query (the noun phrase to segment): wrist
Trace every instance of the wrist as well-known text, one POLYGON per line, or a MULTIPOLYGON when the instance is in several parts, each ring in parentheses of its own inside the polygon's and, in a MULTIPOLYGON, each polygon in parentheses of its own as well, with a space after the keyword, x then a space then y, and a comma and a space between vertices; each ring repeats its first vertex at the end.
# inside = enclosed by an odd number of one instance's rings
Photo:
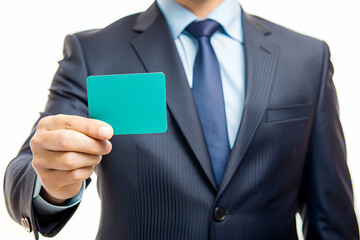
POLYGON ((66 205, 66 200, 68 199, 60 199, 53 196, 48 193, 45 189, 45 188, 42 187, 40 191, 40 193, 39 195, 46 201, 51 204, 59 206, 63 206, 66 205))

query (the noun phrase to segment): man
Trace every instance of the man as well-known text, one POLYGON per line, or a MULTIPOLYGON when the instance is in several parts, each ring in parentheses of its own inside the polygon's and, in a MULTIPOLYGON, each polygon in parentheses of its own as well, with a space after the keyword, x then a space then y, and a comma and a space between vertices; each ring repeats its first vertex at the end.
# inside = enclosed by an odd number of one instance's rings
POLYGON ((95 168, 98 178, 98 188, 102 203, 102 215, 97 239, 297 239, 294 214, 300 211, 304 221, 304 234, 306 239, 359 239, 359 234, 353 204, 351 182, 346 163, 345 145, 338 115, 336 95, 332 80, 333 71, 328 49, 325 43, 293 32, 259 18, 246 14, 235 0, 175 0, 159 0, 145 12, 127 17, 103 29, 79 33, 66 37, 64 55, 52 84, 47 106, 19 154, 9 165, 5 177, 5 198, 11 216, 38 236, 38 231, 45 236, 55 236, 75 212, 88 179, 95 168), (132 73, 140 72, 164 72, 166 76, 168 119, 168 130, 165 134, 113 136, 112 128, 105 123, 88 118, 85 78, 90 75, 132 73), (205 34, 199 34, 204 29, 211 29, 205 34))

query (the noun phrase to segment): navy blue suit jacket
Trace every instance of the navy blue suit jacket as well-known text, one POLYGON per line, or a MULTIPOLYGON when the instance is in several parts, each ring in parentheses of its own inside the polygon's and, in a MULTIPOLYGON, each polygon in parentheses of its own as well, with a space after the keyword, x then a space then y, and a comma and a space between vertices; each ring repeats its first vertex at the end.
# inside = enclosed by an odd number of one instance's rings
MULTIPOLYGON (((338 114, 337 98, 332 79, 333 70, 327 45, 323 42, 291 31, 262 19, 243 13, 246 65, 246 99, 242 122, 221 185, 216 185, 210 161, 193 98, 182 65, 168 27, 157 6, 153 4, 146 12, 126 17, 103 29, 83 32, 68 36, 65 41, 64 57, 54 78, 46 108, 40 117, 61 113, 88 116, 85 78, 90 75, 150 72, 164 72, 166 76, 168 119, 168 131, 163 134, 114 136, 112 140, 113 150, 96 168, 101 205, 101 219, 97 239, 287 239, 297 239, 295 213, 300 212, 304 221, 304 232, 306 239, 359 239, 359 233, 353 206, 352 188, 346 161, 346 149, 338 114), (215 207, 223 208, 214 215, 215 207)), ((36 128, 36 124, 33 132, 22 148, 19 154, 8 166, 5 177, 5 196, 8 209, 12 217, 20 223, 22 218, 27 218, 37 238, 38 231, 47 236, 55 236, 74 213, 76 207, 46 219, 39 217, 32 205, 32 195, 36 174, 31 165, 32 155, 28 142, 36 128)))

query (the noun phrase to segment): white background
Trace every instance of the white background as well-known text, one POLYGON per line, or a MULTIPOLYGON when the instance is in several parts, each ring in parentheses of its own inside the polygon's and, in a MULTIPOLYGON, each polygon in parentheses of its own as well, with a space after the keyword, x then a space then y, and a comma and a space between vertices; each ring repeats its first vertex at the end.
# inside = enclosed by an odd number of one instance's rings
MULTIPOLYGON (((0 2, 0 10, 0 127, 1 131, 0 144, 1 157, 0 162, 0 175, 2 179, 8 162, 15 156, 37 118, 39 112, 43 110, 51 81, 57 67, 57 63, 62 57, 63 40, 66 34, 88 29, 104 27, 125 15, 144 10, 151 5, 152 0, 138 0, 134 1, 114 0, 65 0, 59 1, 37 0, 13 0, 0 2)), ((241 3, 245 11, 255 14, 305 34, 324 40, 329 44, 332 54, 332 60, 335 67, 334 81, 337 88, 339 100, 341 117, 348 148, 348 163, 352 177, 355 195, 355 204, 358 212, 360 204, 360 177, 357 173, 360 169, 360 148, 359 144, 360 128, 359 120, 360 112, 360 70, 360 36, 359 32, 360 18, 360 5, 358 0, 347 0, 341 1, 329 0, 304 0, 300 1, 278 0, 242 0, 241 3)), ((99 215, 99 201, 96 190, 96 184, 94 180, 84 194, 84 198, 77 212, 63 230, 54 239, 94 239, 97 231, 99 215)), ((27 233, 9 217, 4 204, 4 198, 0 196, 0 231, 2 239, 31 239, 32 235, 27 233)))

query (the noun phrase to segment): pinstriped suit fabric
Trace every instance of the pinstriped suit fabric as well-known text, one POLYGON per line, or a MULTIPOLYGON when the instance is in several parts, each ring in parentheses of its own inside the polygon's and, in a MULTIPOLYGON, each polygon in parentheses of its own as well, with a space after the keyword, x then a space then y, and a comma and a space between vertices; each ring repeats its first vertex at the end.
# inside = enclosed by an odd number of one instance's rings
POLYGON ((151 28, 146 32, 133 40, 132 45, 142 60, 147 71, 152 72, 162 71, 166 76, 167 103, 169 110, 174 116, 187 141, 190 145, 195 154, 212 184, 214 188, 217 188, 212 172, 212 168, 206 148, 206 143, 201 131, 201 126, 196 109, 195 103, 183 69, 181 61, 178 55, 169 30, 167 26, 162 18, 157 18, 151 28), (146 45, 149 41, 156 43, 151 49, 146 45))
MULTIPOLYGON (((246 98, 243 119, 221 185, 216 186, 200 123, 189 87, 171 35, 164 19, 154 3, 147 12, 125 18, 103 29, 79 33, 66 37, 64 57, 54 78, 44 116, 59 113, 87 116, 86 76, 93 74, 110 74, 163 71, 166 76, 168 131, 163 134, 113 136, 113 150, 95 169, 98 176, 98 189, 101 200, 101 219, 97 239, 176 239, 193 240, 212 239, 216 240, 231 239, 297 239, 294 215, 297 211, 303 214, 306 239, 358 239, 357 221, 353 209, 351 182, 346 164, 345 147, 341 127, 339 123, 335 90, 331 81, 332 71, 327 45, 319 41, 293 32, 259 18, 243 13, 246 63, 246 98), (221 207, 227 212, 223 221, 218 221, 213 217, 214 207, 221 207)), ((28 140, 19 154, 8 167, 5 178, 5 197, 8 209, 18 223, 22 217, 29 217, 36 236, 38 230, 47 237, 57 234, 75 211, 76 207, 45 220, 33 213, 31 199, 35 176, 31 166, 31 155, 28 140)))

